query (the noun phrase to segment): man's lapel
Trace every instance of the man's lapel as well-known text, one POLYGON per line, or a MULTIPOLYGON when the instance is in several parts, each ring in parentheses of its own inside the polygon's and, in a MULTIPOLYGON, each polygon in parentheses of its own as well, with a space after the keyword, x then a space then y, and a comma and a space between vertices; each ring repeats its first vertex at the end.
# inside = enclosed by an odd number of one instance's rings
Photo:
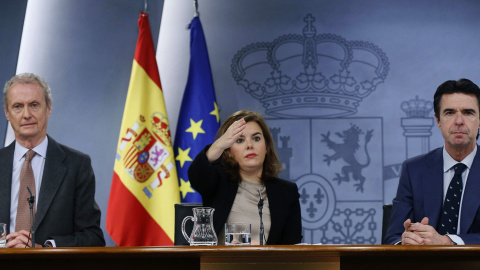
POLYGON ((419 179, 423 182, 423 189, 424 205, 425 217, 429 217, 429 224, 435 228, 436 228, 438 223, 441 210, 443 203, 443 148, 440 148, 432 154, 427 161, 427 166, 421 174, 423 179, 419 179))
POLYGON ((462 205, 460 227, 460 233, 466 233, 470 227, 480 206, 480 150, 477 145, 477 152, 474 159, 468 175, 467 183, 464 189, 463 200, 462 205))
POLYGON ((48 139, 48 144, 41 187, 39 194, 35 224, 36 227, 38 228, 46 214, 64 178, 67 169, 63 162, 66 157, 64 151, 60 148, 59 144, 55 141, 49 136, 48 139))
POLYGON ((7 224, 7 231, 9 231, 10 224, 11 192, 12 177, 13 163, 14 152, 15 146, 15 141, 3 150, 5 152, 0 161, 0 218, 0 222, 7 224))

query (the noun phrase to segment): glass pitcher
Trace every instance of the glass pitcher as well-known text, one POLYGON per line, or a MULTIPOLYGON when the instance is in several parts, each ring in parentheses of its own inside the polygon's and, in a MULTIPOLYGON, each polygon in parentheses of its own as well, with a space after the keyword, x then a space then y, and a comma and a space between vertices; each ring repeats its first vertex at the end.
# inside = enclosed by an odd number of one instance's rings
POLYGON ((188 216, 183 219, 181 228, 184 238, 189 242, 191 246, 206 245, 217 245, 218 241, 213 225, 213 216, 214 208, 206 207, 197 207, 192 209, 194 217, 188 216), (193 230, 190 236, 187 235, 185 231, 185 222, 190 219, 194 222, 193 230))

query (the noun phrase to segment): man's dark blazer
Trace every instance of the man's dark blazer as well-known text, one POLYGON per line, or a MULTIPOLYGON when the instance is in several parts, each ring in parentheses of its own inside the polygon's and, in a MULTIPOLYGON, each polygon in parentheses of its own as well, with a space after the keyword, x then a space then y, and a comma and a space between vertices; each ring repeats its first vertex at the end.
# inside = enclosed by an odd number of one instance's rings
MULTIPOLYGON (((35 243, 44 244, 47 239, 53 239, 57 247, 71 246, 75 247, 86 246, 106 246, 103 233, 99 225, 101 216, 100 210, 94 199, 95 191, 95 179, 89 156, 58 143, 48 135, 48 144, 41 187, 38 196, 38 202, 35 223, 36 236, 35 243)), ((15 142, 0 150, 0 221, 6 223, 9 231, 10 223, 10 213, 12 173, 15 142)))
MULTIPOLYGON (((401 236, 404 231, 403 223, 409 218, 414 222, 419 222, 425 217, 429 217, 429 224, 438 231, 438 225, 443 204, 443 182, 444 177, 443 168, 443 148, 438 148, 426 154, 409 159, 403 163, 396 197, 393 201, 393 205, 392 214, 387 232, 385 238, 385 244, 394 244, 401 241, 401 236)), ((469 172, 467 182, 463 192, 463 198, 460 222, 460 232, 458 235, 467 245, 472 244, 476 245, 480 243, 480 149, 478 149, 469 172)))
MULTIPOLYGON (((204 206, 215 208, 213 220, 214 225, 217 235, 221 232, 228 217, 236 196, 238 188, 238 183, 230 180, 219 159, 211 164, 206 157, 206 152, 210 146, 209 145, 200 152, 190 166, 188 172, 189 179, 193 188, 199 192, 202 196, 204 206)), ((279 179, 265 182, 266 189, 271 217, 271 227, 266 244, 272 245, 277 244, 296 244, 301 242, 302 236, 301 214, 298 189, 295 183, 279 179)))

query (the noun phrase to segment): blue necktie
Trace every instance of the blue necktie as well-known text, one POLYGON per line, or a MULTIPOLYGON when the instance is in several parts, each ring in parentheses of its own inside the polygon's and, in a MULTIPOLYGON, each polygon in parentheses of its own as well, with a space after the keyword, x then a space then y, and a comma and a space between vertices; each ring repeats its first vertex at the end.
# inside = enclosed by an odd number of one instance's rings
POLYGON ((459 213, 461 197, 463 188, 462 177, 462 172, 466 169, 466 165, 461 163, 457 163, 454 167, 455 174, 451 181, 447 191, 441 215, 439 228, 438 233, 442 235, 451 234, 457 234, 457 229, 459 213))

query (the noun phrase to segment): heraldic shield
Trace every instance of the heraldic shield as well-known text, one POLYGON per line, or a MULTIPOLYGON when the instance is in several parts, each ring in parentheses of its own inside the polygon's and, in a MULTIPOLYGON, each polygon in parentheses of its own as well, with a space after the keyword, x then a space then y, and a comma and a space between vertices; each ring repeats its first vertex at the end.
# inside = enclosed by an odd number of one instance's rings
POLYGON ((162 185, 162 180, 170 176, 169 172, 174 167, 171 155, 166 148, 170 146, 170 133, 166 119, 161 113, 155 113, 150 116, 150 119, 146 119, 141 115, 132 127, 128 128, 127 133, 119 147, 119 151, 117 159, 122 160, 126 173, 135 181, 144 185, 143 191, 149 199, 152 195, 152 191, 162 185))
POLYGON ((382 169, 383 165, 382 140, 382 118, 340 118, 336 119, 271 119, 267 120, 276 144, 279 156, 283 164, 284 170, 279 177, 296 183, 299 189, 304 242, 330 244, 380 244, 383 197, 383 182, 382 169))

